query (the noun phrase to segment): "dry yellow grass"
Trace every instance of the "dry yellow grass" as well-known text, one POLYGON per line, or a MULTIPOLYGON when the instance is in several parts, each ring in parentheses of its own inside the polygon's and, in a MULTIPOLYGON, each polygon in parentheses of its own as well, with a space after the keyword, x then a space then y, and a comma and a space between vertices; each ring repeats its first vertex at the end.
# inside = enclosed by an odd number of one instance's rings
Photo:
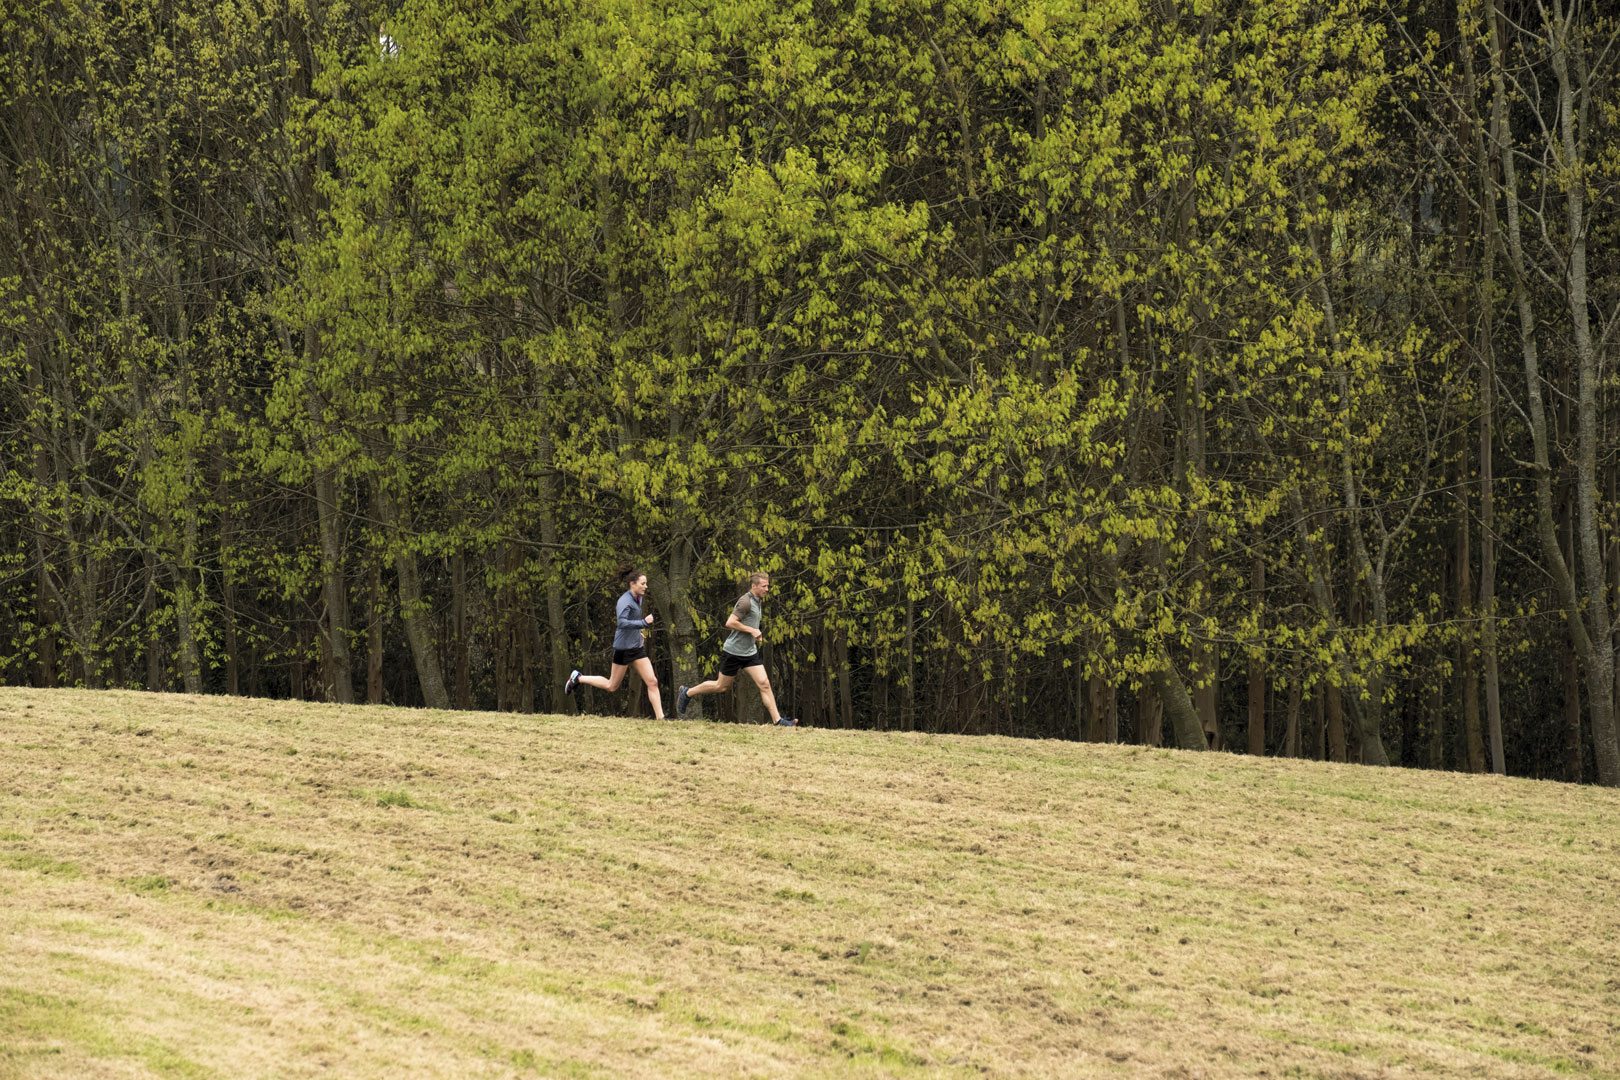
POLYGON ((1547 783, 1068 744, 294 704, 239 699, 0 689, 0 1076, 421 1076, 862 1075, 1469 1076, 1620 1075, 1620 796, 1547 783))

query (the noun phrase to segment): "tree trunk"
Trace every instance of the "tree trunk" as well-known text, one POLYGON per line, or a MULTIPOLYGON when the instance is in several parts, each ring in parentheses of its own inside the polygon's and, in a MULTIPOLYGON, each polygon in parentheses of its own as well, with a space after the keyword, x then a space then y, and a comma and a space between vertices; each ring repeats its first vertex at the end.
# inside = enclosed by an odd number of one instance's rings
POLYGON ((1429 713, 1426 719, 1426 727, 1428 755, 1428 767, 1435 770, 1443 770, 1445 766, 1445 751, 1444 742, 1445 736, 1446 696, 1441 681, 1437 678, 1430 691, 1429 713))
POLYGON ((1466 495, 1466 453, 1458 472, 1459 497, 1456 525, 1456 615, 1459 628, 1457 668, 1462 725, 1465 739, 1467 772, 1484 773, 1486 766, 1477 677, 1475 669, 1474 639, 1472 618, 1471 531, 1466 495))
POLYGON ((1301 731, 1302 689, 1300 673, 1296 670, 1290 681, 1282 752, 1284 756, 1296 758, 1301 757, 1301 731))
POLYGON ((372 486, 377 520, 384 530, 393 549, 393 566, 396 576, 400 618, 411 652, 424 703, 428 708, 449 709, 449 699, 432 630, 431 614, 421 588, 417 558, 406 541, 411 534, 411 521, 409 512, 400 499, 387 490, 382 478, 374 478, 372 486))
MULTIPOLYGON (((1250 656, 1248 666, 1248 711, 1247 752, 1253 756, 1264 756, 1267 748, 1266 717, 1266 671, 1263 657, 1257 653, 1250 656)), ((1256 603, 1262 605, 1265 592, 1265 568, 1263 560, 1257 556, 1252 564, 1251 585, 1257 598, 1256 603)))
MULTIPOLYGON (((337 487, 331 468, 321 463, 319 447, 311 446, 307 451, 315 458, 314 491, 321 554, 320 567, 325 618, 323 628, 331 665, 326 680, 331 689, 332 700, 338 703, 352 703, 354 699, 349 643, 349 611, 340 538, 337 487)), ((323 405, 312 391, 307 400, 309 416, 316 430, 324 430, 323 405)), ((311 327, 305 334, 306 359, 312 368, 319 364, 319 347, 315 330, 311 327)))
MULTIPOLYGON (((1529 292, 1528 267, 1522 238, 1517 190, 1517 150, 1508 139, 1506 83, 1502 25, 1507 18, 1498 0, 1493 0, 1491 26, 1492 129, 1502 171, 1506 225, 1506 250, 1511 264, 1527 392, 1526 402, 1532 440, 1536 495, 1536 527, 1546 568, 1557 587, 1569 632, 1585 673, 1593 741, 1600 782, 1611 787, 1620 783, 1620 745, 1616 744, 1612 709, 1614 689, 1613 641, 1606 633, 1601 643, 1585 624, 1572 563, 1565 561, 1557 539, 1552 487, 1551 449, 1542 386, 1534 307, 1529 292)), ((1578 242, 1564 271, 1576 328, 1579 391, 1577 395, 1577 508, 1581 526, 1581 563, 1587 564, 1587 552, 1596 548, 1595 485, 1595 362, 1586 328, 1585 264, 1584 236, 1578 229, 1571 235, 1578 242)), ((1569 124, 1570 92, 1562 40, 1550 46, 1559 80, 1560 127, 1567 169, 1578 161, 1569 124)), ((1600 585, 1588 581, 1588 599, 1593 601, 1592 617, 1608 628, 1608 603, 1600 585)), ((1567 205, 1572 224, 1583 221, 1581 182, 1572 182, 1567 205)), ((1557 39, 1561 32, 1555 24, 1548 31, 1557 39)))
POLYGON ((1071 688, 1072 694, 1072 718, 1076 740, 1087 741, 1086 716, 1087 681, 1084 664, 1086 647, 1083 641, 1077 641, 1074 674, 1071 688))
POLYGON ((1564 740, 1565 780, 1574 783, 1581 783, 1584 778, 1583 712, 1581 698, 1581 683, 1577 658, 1574 650, 1566 640, 1564 644, 1562 669, 1564 696, 1564 740))
POLYGON ((1206 642, 1199 641, 1193 647, 1194 665, 1199 681, 1192 694, 1206 748, 1217 750, 1224 749, 1217 713, 1219 689, 1219 656, 1217 650, 1206 642))
MULTIPOLYGON (((519 668, 519 690, 518 711, 525 713, 535 713, 537 706, 536 666, 540 645, 540 629, 532 606, 526 603, 520 607, 519 668)), ((518 544, 511 545, 511 565, 514 573, 524 560, 518 544)), ((560 693, 560 684, 554 692, 560 693)))
POLYGON ((470 662, 470 650, 467 614, 466 558, 463 552, 459 550, 451 558, 451 614, 452 653, 454 664, 455 705, 459 709, 469 709, 471 705, 470 662))
POLYGON ((870 725, 874 730, 886 732, 890 730, 892 726, 890 713, 893 694, 893 674, 874 670, 873 679, 873 701, 870 725))
POLYGON ((157 568, 155 559, 149 552, 143 555, 142 575, 145 583, 142 606, 146 643, 146 689, 150 692, 162 692, 168 689, 162 656, 162 642, 156 626, 157 588, 156 582, 157 568))
MULTIPOLYGON (((1486 704, 1486 725, 1493 771, 1502 776, 1506 771, 1500 684, 1495 579, 1496 556, 1492 432, 1494 401, 1489 392, 1485 392, 1480 427, 1480 454, 1481 574, 1478 615, 1480 631, 1479 635, 1486 704)), ((1488 369, 1482 374, 1481 382, 1488 387, 1494 383, 1494 366, 1487 357, 1488 369)))
MULTIPOLYGON (((221 616, 225 650, 224 661, 227 694, 238 697, 241 693, 241 645, 237 623, 235 583, 231 555, 235 540, 236 524, 226 485, 227 466, 224 454, 216 444, 212 457, 215 502, 220 507, 217 542, 219 555, 221 616)), ((215 409, 223 408, 222 394, 215 400, 215 409)))
POLYGON ((1494 503, 1494 423, 1495 399, 1494 320, 1496 293, 1494 278, 1498 233, 1498 199, 1492 159, 1485 142, 1485 123, 1477 111, 1478 94, 1474 42, 1477 38, 1477 23, 1472 14, 1478 0, 1461 0, 1465 11, 1458 19, 1464 29, 1464 99, 1469 110, 1469 122, 1476 165, 1481 209, 1479 284, 1475 299, 1479 313, 1475 350, 1478 359, 1480 564, 1478 634, 1486 703, 1486 726, 1493 772, 1505 774, 1497 638, 1495 584, 1496 546, 1494 503))
MULTIPOLYGON (((691 586, 695 549, 689 534, 676 539, 671 548, 668 576, 669 598, 668 620, 671 637, 671 659, 677 685, 691 686, 704 680, 701 670, 703 659, 699 654, 691 586)), ((695 718, 703 716, 703 696, 692 700, 688 715, 695 718)))
POLYGON ((1103 696, 1103 681, 1100 675, 1094 674, 1086 679, 1086 700, 1084 736, 1086 742, 1100 742, 1104 740, 1103 696))
MULTIPOLYGON (((550 434, 544 434, 539 444, 540 490, 539 518, 540 546, 537 558, 545 601, 550 674, 540 706, 557 712, 563 700, 561 690, 572 666, 569 661, 570 645, 562 586, 555 571, 555 554, 560 544, 560 533, 556 513, 559 497, 554 462, 554 449, 550 434)), ((662 639, 666 651, 672 650, 674 643, 671 633, 674 624, 667 621, 675 607, 666 593, 662 606, 666 623, 662 639)))
POLYGON ((1311 715, 1312 719, 1310 743, 1312 760, 1322 761, 1328 760, 1327 733, 1327 723, 1325 706, 1327 689, 1326 685, 1319 683, 1314 687, 1311 697, 1311 715))
MULTIPOLYGON (((1379 630, 1387 626, 1387 619, 1382 559, 1376 566, 1369 555, 1362 517, 1361 495, 1354 471, 1350 448, 1347 443, 1339 452, 1342 492, 1352 555, 1370 606, 1372 624, 1379 630)), ((1359 758, 1364 764, 1387 765, 1389 759, 1381 741, 1382 678, 1374 673, 1367 676, 1369 696, 1350 700, 1348 709, 1354 722, 1359 758)), ((1318 285, 1326 331, 1335 351, 1339 346, 1337 320, 1331 285, 1334 263, 1331 257, 1323 258, 1313 229, 1310 234, 1310 245, 1323 269, 1318 285)), ((1346 409, 1351 399, 1347 372, 1340 370, 1337 377, 1340 399, 1346 409)), ((1350 675, 1350 658, 1344 658, 1345 675, 1350 675)), ((1339 695, 1341 717, 1345 703, 1339 695)))
POLYGON ((905 620, 904 655, 904 670, 901 691, 901 731, 916 731, 916 660, 915 605, 908 592, 904 600, 905 620))
POLYGON ((838 651, 835 631, 822 620, 818 636, 819 644, 817 648, 819 676, 817 683, 819 688, 820 708, 828 726, 841 726, 836 681, 838 651))
POLYGON ((1208 748, 1204 725, 1194 705, 1185 682, 1175 669, 1169 655, 1161 647, 1158 659, 1160 664, 1149 674, 1158 697, 1163 702, 1164 712, 1170 720, 1176 747, 1189 750, 1203 750, 1208 748))
POLYGON ((1144 683, 1138 692, 1138 741, 1144 745, 1157 747, 1163 744, 1163 709, 1162 700, 1150 683, 1144 683))
POLYGON ((1345 762, 1348 758, 1347 740, 1344 719, 1343 695, 1340 687, 1326 685, 1322 688, 1326 707, 1326 734, 1328 759, 1337 762, 1345 762))
POLYGON ((369 583, 367 634, 367 703, 380 705, 384 700, 384 635, 386 614, 381 581, 381 567, 373 560, 370 570, 369 583))
POLYGON ((849 657, 848 637, 843 630, 838 629, 833 632, 835 649, 833 659, 836 672, 841 726, 847 729, 854 728, 853 689, 851 683, 851 671, 849 657))
MULTIPOLYGON (((38 500, 31 500, 31 529, 36 567, 36 618, 39 625, 38 662, 37 666, 39 685, 46 687, 57 686, 60 677, 57 649, 58 625, 51 612, 61 610, 60 597, 50 571, 51 553, 45 541, 57 532, 38 500)), ((53 457, 47 448, 55 444, 56 410, 41 410, 38 403, 45 400, 45 368, 35 346, 25 342, 24 349, 28 395, 31 402, 29 442, 32 446, 32 477, 37 491, 49 491, 53 483, 51 464, 53 457)))
POLYGON ((35 556, 38 561, 35 579, 35 590, 37 618, 40 625, 37 634, 36 685, 43 687, 55 687, 59 680, 59 669, 57 653, 57 630, 49 614, 53 605, 43 542, 44 532, 35 528, 35 556))
POLYGON ((1591 620, 1588 692, 1594 752, 1600 784, 1620 787, 1620 749, 1614 717, 1615 664, 1613 622, 1602 542, 1603 518, 1597 506, 1600 484, 1597 462, 1600 450, 1598 389, 1600 377, 1599 360, 1591 337, 1587 271, 1587 233, 1583 135, 1577 131, 1573 100, 1592 91, 1588 80, 1573 81, 1569 53, 1579 6, 1555 3, 1553 27, 1549 27, 1552 65, 1558 84, 1559 129, 1567 187, 1565 205, 1571 247, 1565 269, 1577 368, 1576 498, 1580 567, 1586 582, 1586 617, 1591 620))
POLYGON ((1102 693, 1103 723, 1103 741, 1112 744, 1118 743, 1120 739, 1118 689, 1117 685, 1111 681, 1104 681, 1102 693))
POLYGON ((197 539, 197 527, 194 515, 183 526, 184 536, 180 565, 175 568, 175 592, 177 648, 182 684, 188 694, 202 693, 201 660, 196 639, 196 615, 200 599, 200 588, 194 580, 197 539))

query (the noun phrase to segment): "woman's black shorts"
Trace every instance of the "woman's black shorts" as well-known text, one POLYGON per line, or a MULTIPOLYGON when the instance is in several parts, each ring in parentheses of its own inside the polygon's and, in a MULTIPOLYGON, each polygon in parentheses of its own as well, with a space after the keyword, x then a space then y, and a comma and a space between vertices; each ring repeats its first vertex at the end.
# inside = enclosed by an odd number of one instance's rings
POLYGON ((723 676, 735 676, 747 667, 762 665, 763 661, 757 652, 750 656, 740 656, 723 651, 719 672, 723 676))
POLYGON ((614 649, 612 663, 621 666, 631 666, 636 660, 648 657, 645 646, 639 646, 629 649, 614 649))

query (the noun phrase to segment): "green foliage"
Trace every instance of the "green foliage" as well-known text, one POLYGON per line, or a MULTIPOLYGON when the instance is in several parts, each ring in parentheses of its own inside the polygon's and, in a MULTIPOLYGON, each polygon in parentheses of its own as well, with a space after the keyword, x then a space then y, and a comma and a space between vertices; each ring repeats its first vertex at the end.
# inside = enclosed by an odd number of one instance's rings
MULTIPOLYGON (((792 4, 683 1, 657 10, 619 0, 405 0, 379 25, 370 8, 244 2, 6 11, 0 77, 6 167, 0 356, 6 391, 0 495, 22 543, 5 559, 2 670, 57 682, 217 685, 222 669, 286 667, 287 692, 337 694, 335 668, 366 647, 386 663, 384 697, 430 696, 431 667, 460 658, 464 690, 503 707, 559 704, 531 673, 595 647, 614 568, 626 561, 651 569, 678 680, 701 667, 743 573, 776 575, 769 634, 803 697, 829 701, 856 679, 874 711, 928 695, 983 728, 990 687, 1047 734, 1064 730, 1087 678, 1136 692, 1161 678, 1195 691, 1254 661, 1275 687, 1345 687, 1371 744, 1398 685, 1438 685, 1462 640, 1443 566, 1459 432, 1475 420, 1477 373, 1453 323, 1474 285, 1441 269, 1467 245, 1415 229, 1400 204, 1419 164, 1391 110, 1454 77, 1441 27, 1478 39, 1473 15, 1423 5, 1410 22, 1367 0, 792 4)), ((1526 614, 1546 607, 1529 584, 1510 602, 1526 614)), ((1597 150, 1594 177, 1614 175, 1612 153, 1597 150)), ((1593 108, 1612 127, 1612 94, 1593 108)))

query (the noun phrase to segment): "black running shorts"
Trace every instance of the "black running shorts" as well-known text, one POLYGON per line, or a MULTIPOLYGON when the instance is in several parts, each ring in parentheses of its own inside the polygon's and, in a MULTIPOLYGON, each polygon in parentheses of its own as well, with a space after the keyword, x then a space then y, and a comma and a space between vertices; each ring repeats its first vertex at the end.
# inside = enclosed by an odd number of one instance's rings
POLYGON ((734 677, 747 667, 762 665, 763 661, 757 652, 750 656, 739 656, 722 650, 722 657, 720 667, 720 675, 734 677))

